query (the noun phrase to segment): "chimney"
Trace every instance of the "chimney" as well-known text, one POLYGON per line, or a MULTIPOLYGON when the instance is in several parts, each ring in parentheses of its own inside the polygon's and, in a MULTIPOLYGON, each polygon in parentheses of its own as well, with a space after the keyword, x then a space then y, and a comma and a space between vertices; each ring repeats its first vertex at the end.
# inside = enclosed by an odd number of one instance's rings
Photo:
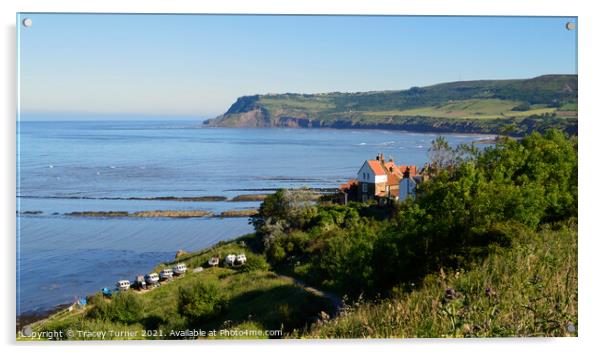
POLYGON ((410 176, 410 167, 408 166, 403 173, 403 178, 409 178, 410 176))

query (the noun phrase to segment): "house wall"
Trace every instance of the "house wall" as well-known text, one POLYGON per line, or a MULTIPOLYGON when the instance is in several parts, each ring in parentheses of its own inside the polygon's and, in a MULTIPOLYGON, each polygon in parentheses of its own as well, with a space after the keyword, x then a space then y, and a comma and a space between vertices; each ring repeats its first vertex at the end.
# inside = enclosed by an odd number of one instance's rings
POLYGON ((416 182, 411 178, 405 178, 400 181, 399 188, 399 202, 403 201, 409 197, 415 199, 416 195, 416 182))
POLYGON ((375 199, 375 195, 382 192, 385 192, 386 188, 386 183, 373 183, 359 182, 358 201, 362 201, 361 202, 370 200, 375 199))
POLYGON ((358 201, 363 202, 365 202, 369 200, 374 199, 376 185, 374 183, 360 182, 359 181, 358 201))
POLYGON ((387 175, 375 175, 374 171, 370 168, 367 162, 364 163, 364 164, 358 172, 357 177, 358 181, 360 182, 373 183, 371 184, 382 183, 386 183, 387 179, 387 175))

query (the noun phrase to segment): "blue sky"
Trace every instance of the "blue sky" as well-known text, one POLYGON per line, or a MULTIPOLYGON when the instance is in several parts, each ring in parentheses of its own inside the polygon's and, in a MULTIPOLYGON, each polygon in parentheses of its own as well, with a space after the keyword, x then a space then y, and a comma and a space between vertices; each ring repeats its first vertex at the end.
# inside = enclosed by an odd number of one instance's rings
POLYGON ((577 73, 576 51, 577 31, 566 31, 565 25, 571 18, 495 17, 263 16, 205 15, 19 14, 18 18, 20 89, 21 112, 37 117, 126 115, 135 116, 186 116, 211 117, 221 114, 240 96, 260 93, 358 91, 401 89, 457 80, 527 78, 545 74, 577 73), (32 19, 33 25, 27 29, 19 24, 24 17, 32 19))

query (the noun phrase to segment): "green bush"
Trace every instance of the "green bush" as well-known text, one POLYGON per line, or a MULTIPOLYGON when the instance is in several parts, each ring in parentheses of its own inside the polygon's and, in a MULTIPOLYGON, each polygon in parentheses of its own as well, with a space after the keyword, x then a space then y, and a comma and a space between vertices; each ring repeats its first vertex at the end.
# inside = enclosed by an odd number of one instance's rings
POLYGON ((177 306, 179 314, 193 322, 203 321, 212 318, 219 313, 225 307, 224 299, 216 285, 212 283, 204 283, 199 281, 189 286, 181 287, 178 294, 178 304, 177 306))
POLYGON ((242 266, 242 271, 248 272, 255 271, 265 271, 269 269, 269 264, 265 259, 264 257, 263 257, 250 254, 247 257, 247 261, 243 267, 242 266))
POLYGON ((139 298, 138 295, 131 292, 117 292, 110 301, 105 300, 101 294, 95 295, 91 300, 92 309, 88 313, 88 317, 95 319, 121 322, 125 324, 131 324, 140 321, 144 315, 143 307, 139 298))

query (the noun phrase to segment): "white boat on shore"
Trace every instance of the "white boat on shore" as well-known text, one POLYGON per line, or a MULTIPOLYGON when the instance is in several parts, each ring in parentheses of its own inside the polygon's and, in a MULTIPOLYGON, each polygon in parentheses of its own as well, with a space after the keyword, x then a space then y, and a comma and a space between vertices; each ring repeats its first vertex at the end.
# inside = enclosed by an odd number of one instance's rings
POLYGON ((149 284, 155 284, 159 282, 159 275, 156 273, 150 273, 145 276, 146 283, 149 284))
POLYGON ((161 280, 169 280, 173 278, 173 270, 171 269, 163 269, 159 274, 160 281, 161 280))
POLYGON ((173 273, 176 275, 180 275, 184 274, 187 270, 187 268, 186 264, 182 263, 179 263, 173 267, 173 273))
POLYGON ((131 283, 130 285, 130 281, 126 280, 120 280, 116 282, 116 287, 121 291, 125 291, 129 290, 131 283))
POLYGON ((235 264, 240 265, 244 265, 246 263, 247 259, 245 254, 240 254, 238 255, 237 255, 235 260, 235 264))
POLYGON ((234 254, 230 254, 226 256, 224 260, 225 265, 232 266, 233 266, 236 260, 236 255, 234 254))

